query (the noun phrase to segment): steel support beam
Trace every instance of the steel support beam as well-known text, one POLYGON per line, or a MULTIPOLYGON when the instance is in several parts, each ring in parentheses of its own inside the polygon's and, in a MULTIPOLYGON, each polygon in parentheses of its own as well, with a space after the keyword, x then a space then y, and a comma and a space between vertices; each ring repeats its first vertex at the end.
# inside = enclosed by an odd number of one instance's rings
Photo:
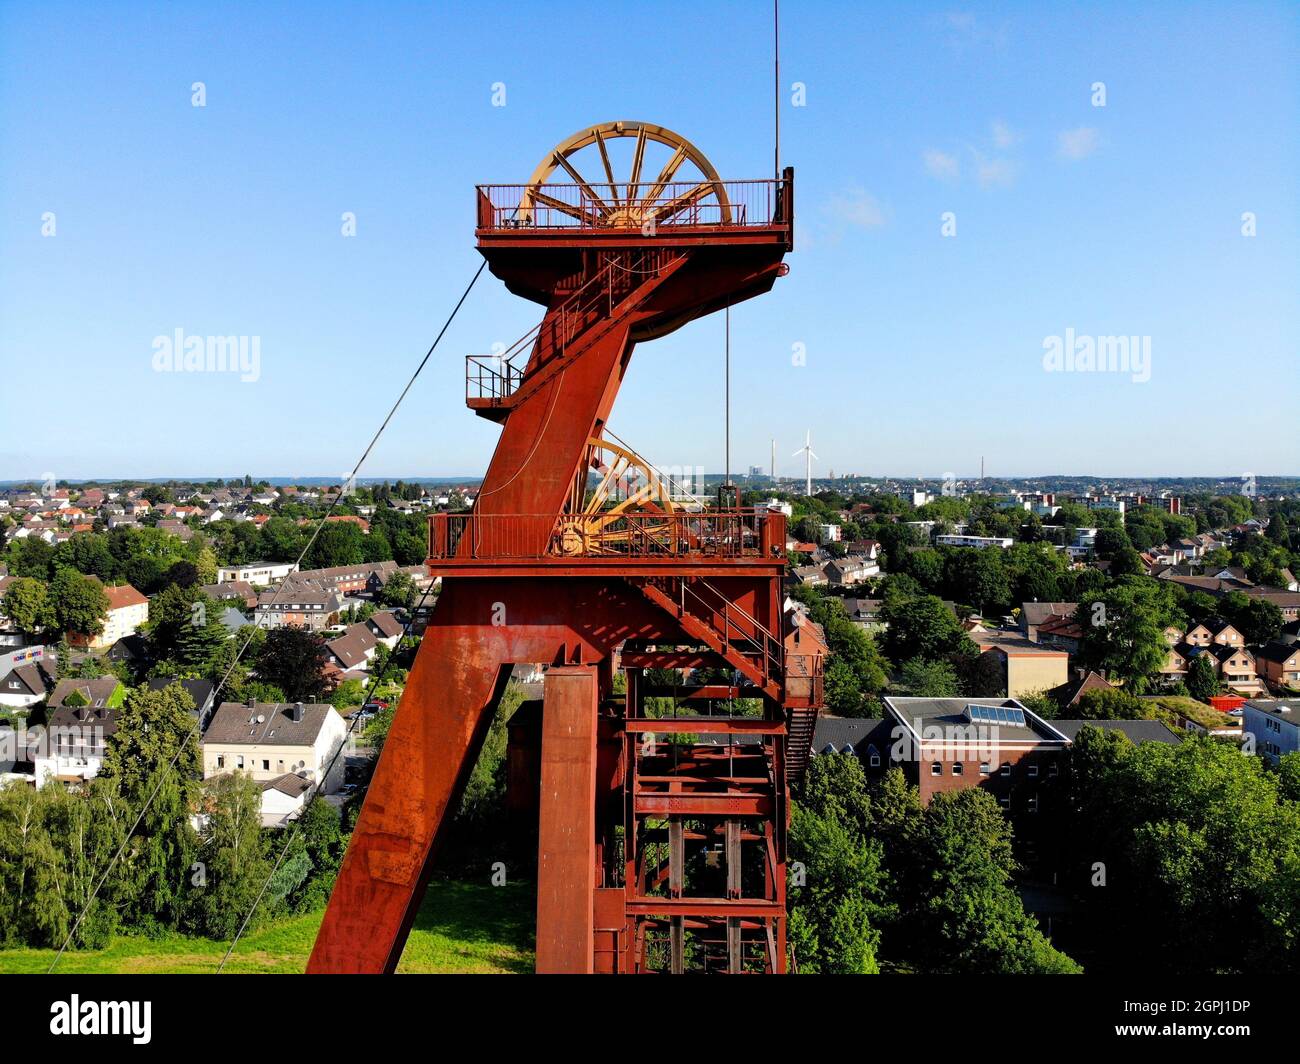
POLYGON ((544 684, 537 893, 536 972, 552 974, 580 974, 593 972, 594 899, 596 859, 596 770, 598 683, 596 666, 566 666, 549 669, 544 684))

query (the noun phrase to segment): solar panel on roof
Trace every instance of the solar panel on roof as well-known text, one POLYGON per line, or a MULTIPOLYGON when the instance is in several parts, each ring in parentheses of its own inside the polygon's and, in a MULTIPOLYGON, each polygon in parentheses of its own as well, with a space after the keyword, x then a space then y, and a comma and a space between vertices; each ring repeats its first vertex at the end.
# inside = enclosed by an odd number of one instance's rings
POLYGON ((1000 706, 985 706, 973 704, 968 704, 966 708, 966 716, 972 723, 981 724, 1026 727, 1026 719, 1022 710, 1016 707, 1000 706))

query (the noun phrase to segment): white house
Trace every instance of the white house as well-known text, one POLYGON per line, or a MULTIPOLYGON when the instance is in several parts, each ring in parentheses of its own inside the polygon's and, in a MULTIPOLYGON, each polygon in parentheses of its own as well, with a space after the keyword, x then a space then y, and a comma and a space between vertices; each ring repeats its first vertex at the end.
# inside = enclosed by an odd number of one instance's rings
MULTIPOLYGON (((279 703, 224 703, 215 712, 201 742, 204 779, 232 771, 243 772, 264 785, 287 774, 300 776, 325 794, 336 792, 344 780, 344 758, 338 754, 346 739, 347 726, 340 715, 329 704, 279 703)), ((272 795, 270 801, 273 807, 280 799, 272 795)))
POLYGON ((28 646, 0 654, 0 705, 15 708, 24 708, 44 699, 53 687, 58 674, 54 652, 43 646, 28 646))
POLYGON ((279 827, 284 826, 299 815, 305 807, 312 785, 311 781, 297 774, 287 773, 272 780, 262 782, 261 820, 264 827, 279 827))
POLYGON ((1300 699, 1261 699, 1248 700, 1242 707, 1242 735, 1253 738, 1255 752, 1275 764, 1282 756, 1300 750, 1300 699))
POLYGON ((68 642, 93 649, 100 649, 111 646, 124 637, 134 634, 149 619, 149 600, 130 584, 107 586, 102 589, 108 600, 108 608, 103 629, 99 634, 92 636, 74 632, 68 632, 68 642))
POLYGON ((252 585, 267 586, 278 582, 296 570, 296 564, 289 562, 272 562, 260 561, 237 566, 227 566, 218 568, 217 577, 217 584, 235 581, 242 581, 252 585))
POLYGON ((936 537, 936 544, 948 546, 982 548, 995 547, 1005 549, 1011 547, 1014 541, 1009 537, 997 537, 970 535, 942 534, 936 537))

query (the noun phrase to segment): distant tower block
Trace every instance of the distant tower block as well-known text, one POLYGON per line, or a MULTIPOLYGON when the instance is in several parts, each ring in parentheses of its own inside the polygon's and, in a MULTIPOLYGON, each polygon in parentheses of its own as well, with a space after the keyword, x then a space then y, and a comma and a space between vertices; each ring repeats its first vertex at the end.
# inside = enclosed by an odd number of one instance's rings
POLYGON ((555 146, 524 184, 477 187, 477 248, 507 289, 546 308, 541 323, 502 353, 466 358, 466 405, 502 431, 471 512, 431 516, 427 566, 443 585, 368 791, 309 963, 311 972, 393 972, 439 849, 515 664, 547 663, 543 699, 510 722, 511 813, 529 816, 538 840, 537 967, 552 972, 784 972, 786 968, 786 830, 789 782, 804 769, 821 696, 824 645, 784 613, 785 516, 763 507, 681 505, 654 467, 605 429, 635 346, 771 289, 792 246, 793 170, 769 180, 723 181, 697 147, 664 127, 629 121, 590 126, 555 146), (658 688, 651 682, 665 670, 698 670, 715 680, 658 688), (645 702, 667 697, 679 703, 671 735, 645 702), (761 715, 740 717, 725 710, 740 698, 757 700, 761 715), (615 668, 625 672, 625 694, 614 695, 615 668))

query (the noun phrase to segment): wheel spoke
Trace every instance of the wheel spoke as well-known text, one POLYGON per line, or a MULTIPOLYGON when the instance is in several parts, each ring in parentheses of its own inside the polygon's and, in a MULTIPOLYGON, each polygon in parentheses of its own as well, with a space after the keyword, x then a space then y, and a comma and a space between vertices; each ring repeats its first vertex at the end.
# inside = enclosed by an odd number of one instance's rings
POLYGON ((613 171, 603 136, 600 132, 596 132, 595 139, 600 155, 607 181, 611 199, 614 206, 618 206, 620 202, 617 185, 614 178, 613 171))
POLYGON ((678 146, 673 155, 661 171, 653 185, 641 202, 642 209, 647 208, 653 205, 687 157, 687 152, 685 146, 678 146))
POLYGON ((700 183, 656 209, 653 216, 656 222, 660 222, 672 217, 684 210, 697 204, 709 195, 716 192, 713 182, 705 181, 700 183))
POLYGON ((610 213, 610 206, 595 191, 566 157, 557 152, 554 157, 556 161, 570 176, 602 213, 606 214, 610 213))
POLYGON ((638 128, 637 133, 631 175, 627 186, 626 201, 629 205, 636 200, 635 189, 640 180, 646 142, 646 130, 638 128))
POLYGON ((535 188, 531 192, 532 199, 534 204, 548 207, 581 221, 594 224, 600 221, 599 217, 587 211, 583 211, 581 207, 566 203, 535 188))

